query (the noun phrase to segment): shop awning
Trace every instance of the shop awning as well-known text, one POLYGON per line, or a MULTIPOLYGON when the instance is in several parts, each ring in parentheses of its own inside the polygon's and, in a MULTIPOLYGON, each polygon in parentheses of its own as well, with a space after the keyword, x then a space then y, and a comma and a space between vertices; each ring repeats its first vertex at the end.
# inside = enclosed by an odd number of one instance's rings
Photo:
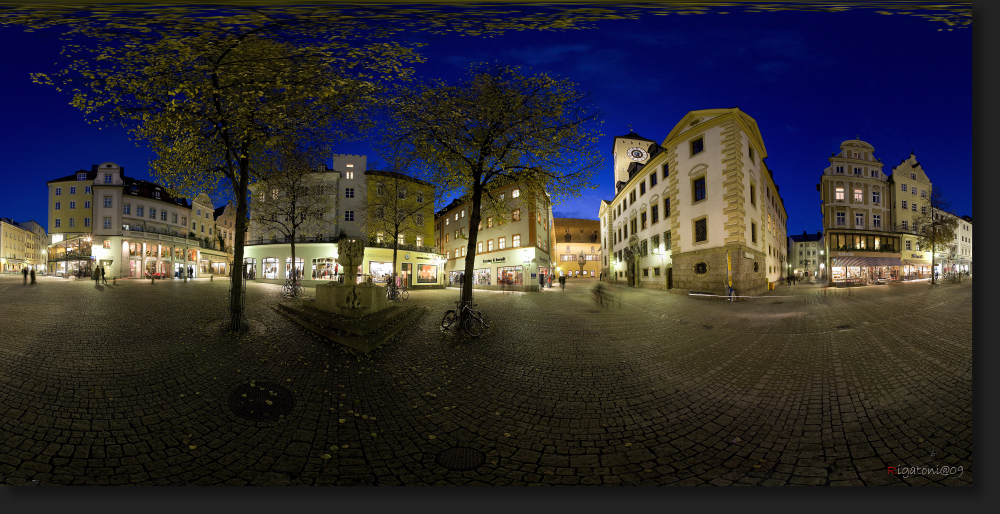
POLYGON ((834 267, 875 267, 882 266, 897 267, 902 266, 900 258, 882 257, 837 257, 832 259, 831 266, 834 267))

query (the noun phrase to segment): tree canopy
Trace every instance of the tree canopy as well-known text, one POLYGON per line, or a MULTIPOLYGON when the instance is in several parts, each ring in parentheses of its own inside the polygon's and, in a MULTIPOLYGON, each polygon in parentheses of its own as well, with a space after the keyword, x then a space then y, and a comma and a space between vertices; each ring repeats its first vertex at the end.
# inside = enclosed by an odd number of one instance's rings
MULTIPOLYGON (((591 179, 604 163, 596 147, 601 113, 590 100, 588 93, 577 91, 573 83, 544 74, 524 75, 519 67, 480 63, 471 66, 465 79, 454 85, 439 81, 417 85, 397 94, 393 105, 395 122, 387 136, 395 144, 407 146, 406 152, 417 157, 442 191, 453 191, 466 197, 471 205, 465 276, 472 277, 479 224, 483 216, 493 213, 502 214, 498 219, 506 219, 508 199, 496 191, 516 186, 528 205, 549 205, 549 190, 564 198, 576 196, 585 188, 592 187, 591 179)), ((463 298, 471 298, 471 280, 463 285, 463 298)))

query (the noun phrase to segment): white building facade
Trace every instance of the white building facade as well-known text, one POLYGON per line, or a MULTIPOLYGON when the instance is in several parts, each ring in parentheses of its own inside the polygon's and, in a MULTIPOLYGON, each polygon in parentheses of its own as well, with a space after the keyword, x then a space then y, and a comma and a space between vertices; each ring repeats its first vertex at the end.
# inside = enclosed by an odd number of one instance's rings
POLYGON ((602 206, 600 213, 610 252, 608 263, 610 280, 632 286, 716 292, 722 293, 730 282, 739 294, 755 294, 766 290, 784 276, 787 247, 786 225, 787 215, 772 174, 762 159, 768 155, 755 121, 737 108, 692 111, 682 118, 659 145, 634 133, 614 138, 616 197, 602 206))

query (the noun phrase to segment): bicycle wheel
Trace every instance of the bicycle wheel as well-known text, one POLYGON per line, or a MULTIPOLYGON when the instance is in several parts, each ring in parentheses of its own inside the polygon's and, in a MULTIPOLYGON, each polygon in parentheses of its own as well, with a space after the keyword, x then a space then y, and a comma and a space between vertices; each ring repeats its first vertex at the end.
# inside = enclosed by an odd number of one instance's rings
POLYGON ((484 327, 482 319, 478 316, 468 312, 466 316, 463 320, 463 327, 468 334, 473 337, 478 337, 482 334, 484 327))
POLYGON ((301 297, 302 293, 303 293, 303 289, 300 285, 296 284, 297 285, 294 285, 292 289, 292 293, 293 297, 297 298, 301 297))
POLYGON ((451 328, 458 320, 458 316, 456 310, 448 310, 444 315, 441 322, 441 326, 442 330, 447 330, 451 328))
POLYGON ((403 300, 407 300, 408 298, 408 290, 404 289, 403 289, 400 294, 401 294, 401 299, 403 300))
POLYGON ((286 284, 282 286, 282 290, 281 292, 282 296, 283 296, 287 297, 291 295, 291 285, 286 283, 286 284))
POLYGON ((474 310, 473 312, 475 316, 477 316, 485 329, 489 329, 491 326, 490 320, 483 310, 474 310))

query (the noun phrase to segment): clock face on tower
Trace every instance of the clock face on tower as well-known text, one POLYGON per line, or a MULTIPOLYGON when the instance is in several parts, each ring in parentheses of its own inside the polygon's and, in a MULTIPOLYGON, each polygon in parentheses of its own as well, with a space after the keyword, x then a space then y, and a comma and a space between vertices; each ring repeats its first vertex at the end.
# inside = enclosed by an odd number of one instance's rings
POLYGON ((637 161, 641 161, 646 159, 648 155, 646 151, 641 148, 637 147, 632 148, 628 149, 627 154, 632 160, 637 161))

